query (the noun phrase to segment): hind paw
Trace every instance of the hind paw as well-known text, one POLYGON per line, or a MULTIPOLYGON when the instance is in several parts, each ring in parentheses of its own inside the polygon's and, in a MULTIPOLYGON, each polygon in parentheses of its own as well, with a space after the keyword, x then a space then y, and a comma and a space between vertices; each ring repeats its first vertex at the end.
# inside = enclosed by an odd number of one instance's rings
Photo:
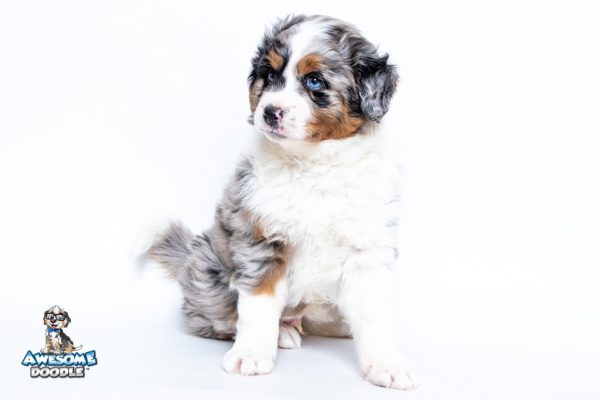
POLYGON ((283 349, 296 349, 301 347, 301 336, 299 332, 293 326, 286 324, 280 324, 278 346, 283 349))

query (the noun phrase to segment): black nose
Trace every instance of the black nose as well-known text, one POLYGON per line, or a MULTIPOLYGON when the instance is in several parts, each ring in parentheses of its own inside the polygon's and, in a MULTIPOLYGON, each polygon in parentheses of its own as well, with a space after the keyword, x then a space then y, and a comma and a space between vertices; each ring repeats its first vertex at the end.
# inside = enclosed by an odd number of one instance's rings
POLYGON ((270 125, 270 126, 274 126, 278 124, 281 120, 283 116, 284 110, 281 108, 270 105, 265 107, 263 116, 266 123, 270 125))

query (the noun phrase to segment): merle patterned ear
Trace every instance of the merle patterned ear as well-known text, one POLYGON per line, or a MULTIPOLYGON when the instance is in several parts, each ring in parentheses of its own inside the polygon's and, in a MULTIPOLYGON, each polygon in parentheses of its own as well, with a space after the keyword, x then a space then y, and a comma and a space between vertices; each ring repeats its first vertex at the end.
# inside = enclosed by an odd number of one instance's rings
POLYGON ((397 82, 399 78, 396 69, 393 65, 388 64, 388 55, 380 57, 366 57, 361 60, 355 68, 355 74, 358 86, 358 93, 360 100, 360 107, 363 114, 370 120, 379 122, 388 110, 390 102, 396 89, 397 82))
POLYGON ((67 312, 65 310, 63 313, 65 317, 65 322, 63 326, 66 328, 69 324, 70 324, 71 320, 67 312))
POLYGON ((43 325, 46 325, 46 315, 48 311, 45 311, 43 317, 43 325))
POLYGON ((264 49, 261 47, 259 47, 255 56, 251 62, 251 71, 248 77, 249 89, 249 100, 251 113, 247 121, 251 124, 255 123, 254 122, 254 116, 253 114, 259 102, 262 91, 264 84, 263 79, 260 78, 258 68, 259 70, 260 61, 264 55, 264 49))

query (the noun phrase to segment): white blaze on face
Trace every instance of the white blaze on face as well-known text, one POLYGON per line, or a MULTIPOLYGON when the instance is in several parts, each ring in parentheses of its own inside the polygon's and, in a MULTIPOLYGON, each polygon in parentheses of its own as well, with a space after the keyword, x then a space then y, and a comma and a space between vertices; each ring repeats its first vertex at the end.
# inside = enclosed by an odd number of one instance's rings
POLYGON ((323 27, 314 22, 304 22, 297 26, 297 32, 293 34, 288 44, 290 52, 290 57, 283 72, 283 76, 285 80, 285 86, 281 89, 274 91, 267 91, 263 93, 255 111, 255 125, 268 139, 273 140, 280 138, 303 140, 309 136, 306 127, 312 116, 311 111, 310 98, 302 93, 302 86, 297 73, 297 63, 305 56, 310 53, 310 48, 318 36, 322 34, 323 27), (274 128, 264 121, 264 110, 266 106, 280 107, 283 111, 283 117, 278 127, 274 128))

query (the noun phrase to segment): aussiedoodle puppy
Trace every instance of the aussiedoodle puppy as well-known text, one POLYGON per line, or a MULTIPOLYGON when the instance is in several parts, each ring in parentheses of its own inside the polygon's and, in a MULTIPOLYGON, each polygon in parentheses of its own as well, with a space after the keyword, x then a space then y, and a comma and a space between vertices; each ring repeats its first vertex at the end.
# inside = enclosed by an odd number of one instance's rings
POLYGON ((412 389, 416 383, 401 354, 394 326, 396 314, 392 299, 396 296, 393 270, 397 260, 398 204, 398 169, 387 155, 380 122, 388 110, 399 79, 396 70, 354 26, 329 16, 289 16, 269 28, 252 59, 249 80, 250 121, 257 133, 254 147, 239 163, 216 210, 215 224, 197 237, 179 223, 173 224, 149 249, 150 256, 163 265, 182 286, 184 296, 183 309, 189 331, 203 337, 236 340, 224 358, 223 367, 227 372, 248 375, 265 374, 273 371, 277 348, 300 348, 301 333, 353 337, 362 370, 367 381, 377 385, 399 389, 412 389))

